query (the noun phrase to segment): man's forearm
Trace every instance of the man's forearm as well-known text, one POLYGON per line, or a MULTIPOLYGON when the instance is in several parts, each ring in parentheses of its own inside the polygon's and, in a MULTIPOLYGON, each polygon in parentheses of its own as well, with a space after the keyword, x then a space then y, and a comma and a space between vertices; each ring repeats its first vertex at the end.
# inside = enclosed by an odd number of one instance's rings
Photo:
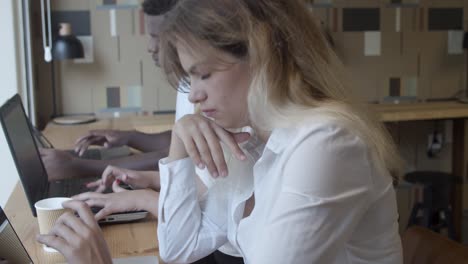
POLYGON ((123 168, 134 170, 158 170, 158 163, 160 159, 166 157, 168 154, 168 149, 161 149, 163 150, 144 153, 140 153, 120 158, 111 160, 105 160, 107 165, 111 165, 123 168))
POLYGON ((164 150, 169 148, 170 143, 171 139, 171 130, 155 134, 148 134, 137 131, 134 131, 130 136, 127 145, 142 152, 151 152, 164 150))

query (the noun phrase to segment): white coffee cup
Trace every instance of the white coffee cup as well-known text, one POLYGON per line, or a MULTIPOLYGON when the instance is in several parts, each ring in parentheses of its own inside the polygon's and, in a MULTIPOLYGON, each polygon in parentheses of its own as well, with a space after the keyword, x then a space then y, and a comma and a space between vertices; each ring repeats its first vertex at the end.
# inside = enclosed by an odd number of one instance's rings
MULTIPOLYGON (((61 197, 55 197, 53 198, 49 198, 41 200, 35 203, 36 213, 37 211, 37 217, 39 225, 39 230, 40 234, 48 234, 53 227, 56 221, 60 216, 66 212, 73 212, 69 209, 63 208, 62 203, 73 199, 69 198, 61 197)), ((48 252, 59 252, 51 248, 44 245, 44 250, 48 252)))

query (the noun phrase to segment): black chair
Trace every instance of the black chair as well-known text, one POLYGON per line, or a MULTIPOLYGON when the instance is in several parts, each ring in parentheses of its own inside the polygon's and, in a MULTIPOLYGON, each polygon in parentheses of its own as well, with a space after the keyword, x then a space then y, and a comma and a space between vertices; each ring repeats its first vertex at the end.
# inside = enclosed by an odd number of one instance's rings
POLYGON ((453 220, 452 208, 450 202, 450 193, 455 182, 456 178, 452 175, 447 173, 434 171, 417 171, 406 174, 404 178, 408 182, 423 185, 423 202, 418 202, 414 205, 409 219, 408 226, 417 225, 423 226, 439 233, 442 229, 447 228, 449 238, 455 239, 455 234, 453 220))

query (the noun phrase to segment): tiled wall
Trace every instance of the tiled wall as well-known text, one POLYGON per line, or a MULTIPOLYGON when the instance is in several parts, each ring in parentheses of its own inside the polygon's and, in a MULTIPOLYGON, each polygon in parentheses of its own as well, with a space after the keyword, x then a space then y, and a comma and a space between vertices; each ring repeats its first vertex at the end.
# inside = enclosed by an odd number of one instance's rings
POLYGON ((468 1, 463 0, 311 0, 313 10, 333 38, 337 52, 349 70, 355 93, 360 99, 375 102, 393 101, 393 99, 412 98, 421 100, 452 97, 464 87, 464 67, 465 59, 462 48, 463 28, 467 28, 468 18, 468 1))
MULTIPOLYGON (((348 69, 354 93, 361 100, 373 102, 391 101, 395 99, 428 99, 452 97, 464 87, 464 55, 461 46, 463 30, 467 23, 468 1, 464 0, 310 0, 312 9, 332 38, 337 52, 348 69)), ((173 110, 175 105, 175 92, 167 83, 160 69, 155 66, 147 52, 145 30, 140 4, 141 0, 52 0, 53 16, 53 26, 62 21, 71 22, 75 33, 84 42, 87 58, 77 61, 55 61, 57 87, 61 112, 65 114, 114 111, 118 108, 122 111, 154 111, 173 110)), ((50 65, 42 60, 42 49, 39 1, 33 1, 33 25, 35 29, 37 86, 40 91, 40 115, 45 121, 50 113, 50 65)))
MULTIPOLYGON (((52 30, 56 32, 56 28, 59 22, 71 22, 74 33, 85 46, 85 59, 54 62, 57 92, 59 100, 59 112, 65 114, 87 113, 130 112, 148 112, 174 110, 176 92, 167 82, 165 76, 155 64, 147 50, 147 37, 139 0, 52 0, 52 30)), ((36 59, 35 63, 40 121, 45 122, 51 114, 51 64, 43 61, 43 56, 40 20, 40 8, 39 1, 33 1, 33 22, 36 59)))

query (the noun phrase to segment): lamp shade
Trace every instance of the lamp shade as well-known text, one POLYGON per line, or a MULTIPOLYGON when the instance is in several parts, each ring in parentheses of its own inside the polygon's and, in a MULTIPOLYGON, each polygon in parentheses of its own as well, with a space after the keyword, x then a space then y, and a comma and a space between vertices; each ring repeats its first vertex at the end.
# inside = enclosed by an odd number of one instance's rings
POLYGON ((52 50, 53 58, 55 60, 62 60, 80 58, 84 58, 84 50, 82 44, 79 39, 76 38, 71 32, 71 28, 70 24, 62 23, 64 24, 60 24, 60 29, 59 34, 54 42, 52 50))

